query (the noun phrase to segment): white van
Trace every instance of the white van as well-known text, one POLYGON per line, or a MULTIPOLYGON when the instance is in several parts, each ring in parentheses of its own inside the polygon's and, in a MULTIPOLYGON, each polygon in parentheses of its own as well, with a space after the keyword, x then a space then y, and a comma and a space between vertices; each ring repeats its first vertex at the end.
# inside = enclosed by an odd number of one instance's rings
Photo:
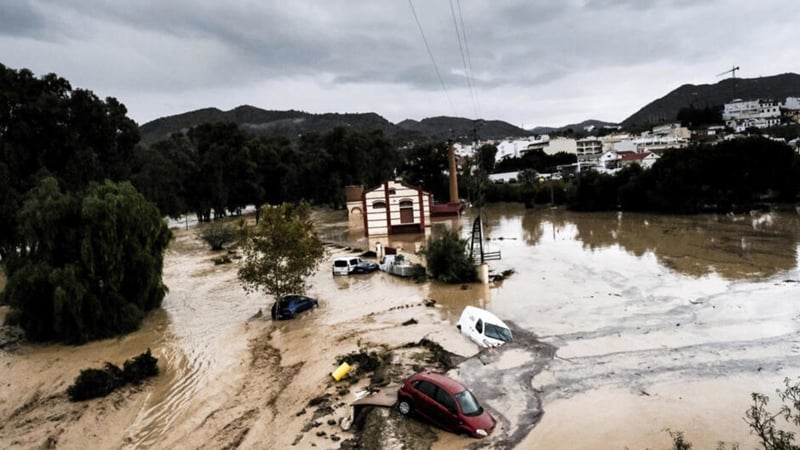
POLYGON ((333 263, 332 271, 333 275, 339 275, 362 274, 374 272, 379 268, 376 263, 369 261, 365 261, 357 257, 343 257, 341 258, 336 258, 333 263))
POLYGON ((463 311, 461 316, 458 322, 457 327, 460 331, 481 347, 494 347, 499 346, 506 342, 511 341, 512 337, 512 333, 508 326, 493 314, 485 310, 471 306, 467 306, 463 311))

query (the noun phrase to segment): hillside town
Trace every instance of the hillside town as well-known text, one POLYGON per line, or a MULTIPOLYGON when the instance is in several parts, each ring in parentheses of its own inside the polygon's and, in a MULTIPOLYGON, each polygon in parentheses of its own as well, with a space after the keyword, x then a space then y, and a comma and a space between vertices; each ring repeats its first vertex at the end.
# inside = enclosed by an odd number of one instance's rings
MULTIPOLYGON (((522 157, 528 152, 541 151, 548 155, 563 153, 576 155, 576 163, 558 167, 553 174, 539 174, 545 178, 592 169, 601 173, 614 174, 626 166, 637 164, 644 168, 650 168, 667 149, 683 148, 693 144, 711 144, 734 139, 762 130, 761 136, 786 143, 800 152, 800 142, 798 138, 788 140, 768 134, 768 129, 785 125, 800 124, 800 97, 787 97, 783 102, 767 99, 741 100, 736 99, 724 105, 721 116, 724 124, 714 124, 691 129, 678 122, 658 125, 638 134, 621 130, 621 126, 608 126, 601 129, 590 125, 577 132, 585 137, 543 134, 529 137, 482 141, 475 144, 455 144, 456 154, 461 157, 470 156, 476 148, 488 143, 497 147, 496 161, 522 157)), ((497 183, 517 181, 518 171, 490 174, 490 179, 497 183)))

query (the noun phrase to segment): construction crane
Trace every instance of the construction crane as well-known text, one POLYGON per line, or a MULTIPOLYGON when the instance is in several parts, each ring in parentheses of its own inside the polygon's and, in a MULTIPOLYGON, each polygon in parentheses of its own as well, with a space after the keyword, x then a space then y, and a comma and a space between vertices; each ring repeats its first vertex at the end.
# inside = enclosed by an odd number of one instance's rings
POLYGON ((735 72, 741 68, 738 66, 733 66, 732 69, 728 70, 725 71, 716 75, 717 77, 724 75, 728 73, 730 73, 732 74, 732 78, 735 78, 735 72))

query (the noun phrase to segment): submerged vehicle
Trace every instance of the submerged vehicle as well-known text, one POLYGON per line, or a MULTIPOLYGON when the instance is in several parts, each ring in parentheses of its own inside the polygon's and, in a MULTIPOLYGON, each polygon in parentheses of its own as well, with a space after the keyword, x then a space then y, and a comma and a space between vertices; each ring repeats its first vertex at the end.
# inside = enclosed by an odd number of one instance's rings
POLYGON ((465 335, 481 347, 496 347, 512 340, 512 333, 509 327, 505 323, 490 312, 473 306, 467 306, 463 311, 456 327, 465 335))
POLYGON ((349 258, 336 258, 333 263, 332 271, 333 275, 365 274, 373 272, 379 269, 378 264, 370 261, 366 261, 356 257, 349 258))
POLYGON ((384 256, 381 260, 379 266, 381 270, 391 274, 403 277, 411 277, 414 272, 414 265, 411 261, 406 259, 402 254, 390 254, 384 256))
POLYGON ((473 394, 461 384, 445 375, 431 372, 420 372, 407 379, 397 393, 398 402, 397 407, 401 414, 408 415, 413 412, 447 430, 455 433, 467 435, 478 438, 486 437, 492 432, 497 422, 480 404, 473 394))
POLYGON ((313 307, 318 306, 318 302, 316 299, 302 295, 291 294, 280 297, 272 306, 271 311, 271 316, 273 320, 293 319, 298 313, 314 308, 313 307))

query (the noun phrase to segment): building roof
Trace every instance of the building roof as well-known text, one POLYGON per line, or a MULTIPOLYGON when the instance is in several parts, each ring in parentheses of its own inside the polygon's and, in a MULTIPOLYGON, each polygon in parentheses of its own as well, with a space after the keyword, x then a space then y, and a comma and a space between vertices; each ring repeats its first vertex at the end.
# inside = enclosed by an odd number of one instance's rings
POLYGON ((627 152, 623 153, 625 154, 621 154, 621 160, 624 161, 637 161, 645 159, 648 156, 652 154, 649 152, 637 153, 627 152))

